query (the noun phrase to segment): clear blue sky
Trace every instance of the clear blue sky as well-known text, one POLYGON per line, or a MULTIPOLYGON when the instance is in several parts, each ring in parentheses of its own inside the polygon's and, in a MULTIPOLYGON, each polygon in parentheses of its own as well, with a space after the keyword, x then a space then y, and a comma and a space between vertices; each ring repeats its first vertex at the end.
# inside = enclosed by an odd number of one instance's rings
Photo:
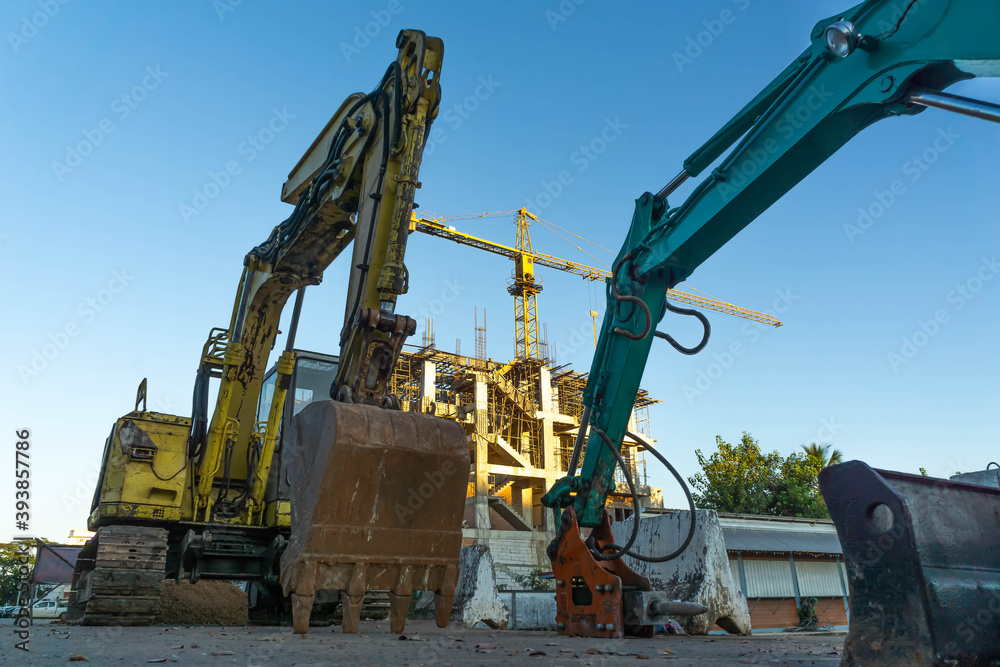
MULTIPOLYGON (((115 419, 131 409, 138 381, 148 376, 151 407, 187 415, 200 349, 210 328, 227 323, 244 254, 290 212, 278 194, 289 170, 349 92, 371 89, 395 54, 394 37, 401 28, 419 28, 445 40, 443 137, 425 157, 419 205, 445 215, 512 209, 533 200, 565 169, 574 179, 539 215, 615 251, 622 242, 637 195, 660 187, 679 170, 681 162, 804 48, 815 21, 845 8, 845 3, 738 0, 628 5, 589 0, 563 18, 557 1, 501 3, 420 2, 143 2, 12 0, 2 6, 0 137, 2 141, 0 255, 10 283, 3 296, 2 473, 10 490, 15 429, 31 429, 32 531, 56 539, 84 525, 104 440, 115 419), (194 216, 181 213, 230 161, 239 171, 194 216), (728 8, 732 19, 689 63, 676 58, 728 8), (603 153, 582 161, 578 152, 610 125, 616 126, 603 153), (21 377, 47 344, 50 357, 36 375, 21 377), (478 91, 473 111, 444 113, 478 91), (267 145, 246 142, 266 128, 267 145)), ((644 387, 663 402, 651 411, 660 446, 686 476, 696 472, 694 449, 712 450, 716 434, 732 442, 745 430, 785 455, 817 438, 875 466, 940 475, 983 467, 996 453, 999 280, 987 263, 1000 249, 995 159, 1000 146, 995 125, 932 111, 913 118, 884 121, 855 139, 702 266, 689 284, 719 298, 763 311, 790 293, 782 329, 755 332, 739 320, 712 314, 714 337, 704 354, 687 359, 658 344, 645 374, 644 387), (857 237, 844 232, 897 179, 906 190, 857 237), (923 346, 895 370, 887 356, 915 336, 923 346), (993 278, 967 299, 954 291, 981 272, 993 278), (723 371, 712 364, 736 341, 746 350, 723 371), (910 159, 929 150, 937 160, 915 180, 910 159), (925 339, 917 332, 941 309, 947 320, 925 339), (702 395, 690 396, 702 372, 702 395)), ((439 347, 473 349, 473 307, 489 309, 489 355, 504 359, 512 353, 512 303, 505 290, 509 260, 422 236, 410 245, 411 290, 400 310, 428 308, 452 280, 466 288, 434 321, 439 347)), ((593 342, 573 346, 590 328, 589 309, 603 310, 603 293, 571 276, 540 270, 545 286, 538 306, 560 360, 588 370, 593 342)), ((340 261, 307 296, 298 345, 334 352, 343 309, 345 265, 340 261)), ((512 221, 492 217, 458 227, 497 241, 513 242, 512 221)), ((593 264, 591 259, 543 229, 533 228, 535 248, 593 264)), ((0 539, 13 533, 13 492, 0 492, 0 539)), ((997 101, 1000 86, 976 80, 954 90, 997 101)), ((693 342, 696 328, 667 318, 661 327, 693 342)), ((682 499, 666 475, 656 472, 669 503, 682 499)))

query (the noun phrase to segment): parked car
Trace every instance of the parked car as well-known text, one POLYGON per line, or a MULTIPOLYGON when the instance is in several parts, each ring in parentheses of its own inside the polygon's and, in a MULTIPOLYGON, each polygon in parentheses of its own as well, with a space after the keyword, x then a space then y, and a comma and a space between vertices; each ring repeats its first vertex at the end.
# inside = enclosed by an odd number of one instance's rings
POLYGON ((9 618, 14 616, 18 608, 17 606, 5 606, 0 608, 0 618, 9 618))
POLYGON ((44 599, 34 604, 32 611, 32 617, 35 619, 44 619, 49 618, 54 619, 65 620, 65 614, 67 607, 63 601, 58 601, 54 599, 44 599))

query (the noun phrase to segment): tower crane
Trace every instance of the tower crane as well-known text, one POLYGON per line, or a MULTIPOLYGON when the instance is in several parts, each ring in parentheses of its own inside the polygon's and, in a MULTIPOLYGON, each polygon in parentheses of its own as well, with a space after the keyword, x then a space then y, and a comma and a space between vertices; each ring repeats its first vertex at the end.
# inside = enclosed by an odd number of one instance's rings
MULTIPOLYGON (((605 281, 611 277, 611 271, 535 251, 531 242, 529 227, 532 221, 542 224, 546 222, 524 208, 468 215, 438 216, 425 211, 421 217, 411 213, 410 230, 449 240, 510 258, 515 262, 514 272, 508 284, 508 291, 515 299, 515 359, 540 359, 537 295, 543 288, 542 283, 535 277, 534 266, 538 265, 573 274, 590 281, 605 281), (480 238, 457 230, 450 223, 461 220, 499 216, 513 215, 516 228, 516 243, 513 247, 480 238)), ((671 289, 667 293, 672 300, 776 327, 782 326, 782 322, 772 315, 681 290, 671 289)))

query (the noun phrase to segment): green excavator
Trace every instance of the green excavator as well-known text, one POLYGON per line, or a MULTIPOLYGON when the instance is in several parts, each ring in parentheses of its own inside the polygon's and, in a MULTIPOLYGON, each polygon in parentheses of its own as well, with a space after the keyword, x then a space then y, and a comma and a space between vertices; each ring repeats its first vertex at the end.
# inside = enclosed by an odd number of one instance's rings
MULTIPOLYGON (((700 313, 671 304, 665 292, 687 279, 702 263, 859 132, 880 120, 919 114, 932 107, 1000 123, 1000 106, 942 92, 959 81, 1000 74, 1000 3, 983 0, 869 0, 816 23, 806 49, 712 138, 685 160, 679 174, 660 190, 639 195, 627 237, 614 263, 607 289, 608 304, 584 396, 584 415, 567 476, 556 483, 543 498, 544 505, 562 511, 559 534, 549 549, 557 582, 558 628, 563 634, 610 637, 649 630, 631 625, 623 615, 644 586, 620 557, 664 558, 678 555, 635 554, 631 549, 639 524, 633 521, 633 537, 622 546, 613 544, 604 509, 613 481, 631 410, 654 338, 661 338, 683 354, 696 354, 708 343, 708 323, 700 313), (703 341, 689 349, 656 328, 667 312, 699 317, 705 328, 703 341), (668 199, 683 183, 708 172, 684 200, 670 205, 668 199), (587 543, 580 538, 580 526, 594 528, 587 543)), ((851 595, 850 628, 844 651, 844 665, 996 664, 1000 657, 1000 489, 873 469, 860 461, 825 468, 819 481, 843 547, 851 595)), ((649 606, 663 603, 650 596, 649 606)))

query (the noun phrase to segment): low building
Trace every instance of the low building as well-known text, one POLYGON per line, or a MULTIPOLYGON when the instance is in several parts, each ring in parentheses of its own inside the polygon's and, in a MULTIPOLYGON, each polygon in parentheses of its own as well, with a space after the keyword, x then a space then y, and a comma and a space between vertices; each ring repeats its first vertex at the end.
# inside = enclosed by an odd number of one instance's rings
POLYGON ((814 600, 820 628, 846 629, 849 621, 849 595, 839 539, 832 521, 825 520, 726 514, 719 514, 734 580, 739 584, 748 602, 754 632, 780 631, 799 624, 799 610, 804 602, 814 600))
POLYGON ((78 529, 70 529, 66 542, 67 545, 78 545, 80 546, 85 545, 87 541, 95 535, 93 531, 78 529))

